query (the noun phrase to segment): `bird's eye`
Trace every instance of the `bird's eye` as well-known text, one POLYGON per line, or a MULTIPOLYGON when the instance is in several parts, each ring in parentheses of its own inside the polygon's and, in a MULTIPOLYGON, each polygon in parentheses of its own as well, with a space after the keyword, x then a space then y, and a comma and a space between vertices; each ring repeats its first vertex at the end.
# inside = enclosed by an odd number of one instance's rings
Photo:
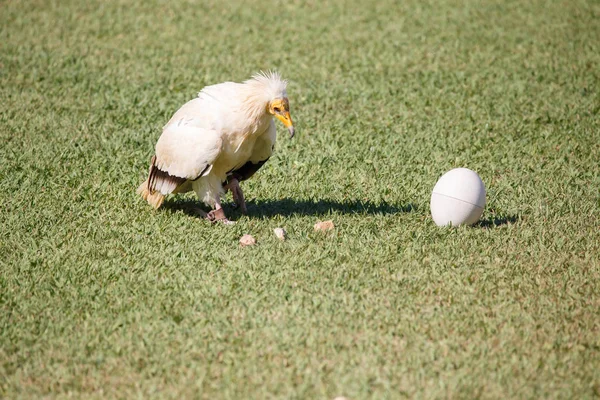
POLYGON ((280 112, 282 110, 278 107, 274 107, 274 111, 276 112, 280 112))

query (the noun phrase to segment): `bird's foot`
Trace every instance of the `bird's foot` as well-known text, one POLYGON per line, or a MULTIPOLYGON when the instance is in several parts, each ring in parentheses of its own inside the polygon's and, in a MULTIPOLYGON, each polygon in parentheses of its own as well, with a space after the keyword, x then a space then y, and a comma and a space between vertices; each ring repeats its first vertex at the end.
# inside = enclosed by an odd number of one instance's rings
POLYGON ((228 220, 225 215, 224 211, 221 207, 220 209, 216 209, 206 213, 206 219, 213 223, 220 222, 226 225, 231 225, 235 224, 235 222, 228 220))
POLYGON ((225 186, 224 189, 227 190, 231 190, 233 198, 235 204, 235 208, 239 208, 243 214, 247 214, 247 208, 243 192, 239 184, 239 180, 235 178, 231 178, 225 186))
POLYGON ((192 209, 191 207, 191 212, 192 212, 197 215, 201 218, 204 219, 208 219, 208 213, 202 209, 198 207, 193 207, 192 209))

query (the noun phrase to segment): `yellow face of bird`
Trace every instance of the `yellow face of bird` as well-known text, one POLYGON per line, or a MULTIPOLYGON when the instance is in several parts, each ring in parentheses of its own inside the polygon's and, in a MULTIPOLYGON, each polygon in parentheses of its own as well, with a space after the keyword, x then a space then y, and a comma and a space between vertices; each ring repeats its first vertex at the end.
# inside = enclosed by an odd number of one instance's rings
POLYGON ((282 122, 289 132, 291 139, 294 135, 295 131, 292 119, 290 115, 289 108, 289 100, 286 98, 282 98, 280 99, 276 99, 270 102, 269 107, 269 112, 282 122))

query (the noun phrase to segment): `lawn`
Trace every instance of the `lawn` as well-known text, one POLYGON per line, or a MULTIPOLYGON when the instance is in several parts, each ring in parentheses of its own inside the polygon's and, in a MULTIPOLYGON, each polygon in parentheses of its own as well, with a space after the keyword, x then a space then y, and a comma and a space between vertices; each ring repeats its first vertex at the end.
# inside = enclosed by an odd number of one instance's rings
POLYGON ((598 398, 600 394, 600 5, 597 0, 504 1, 477 0, 333 1, 82 1, 0 0, 0 398, 111 398, 300 399, 495 398, 598 398), (280 123, 276 153, 255 177, 243 184, 250 215, 226 208, 236 225, 212 225, 190 213, 195 196, 170 197, 162 210, 154 211, 135 194, 163 125, 180 105, 194 97, 203 86, 228 80, 242 81, 258 70, 277 69, 290 81, 288 92, 297 133, 291 141, 280 123), (472 227, 438 228, 430 218, 429 199, 435 181, 455 166, 477 170, 489 190, 482 222, 472 227), (312 231, 318 220, 333 220, 336 229, 325 234, 312 231), (243 234, 253 234, 258 245, 242 248, 237 242, 243 234), (272 232, 277 226, 287 229, 288 239, 281 243, 272 232))

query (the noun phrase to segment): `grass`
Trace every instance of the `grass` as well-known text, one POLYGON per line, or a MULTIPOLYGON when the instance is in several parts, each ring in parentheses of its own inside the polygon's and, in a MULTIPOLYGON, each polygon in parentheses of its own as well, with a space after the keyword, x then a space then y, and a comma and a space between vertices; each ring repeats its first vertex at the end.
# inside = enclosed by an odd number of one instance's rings
POLYGON ((600 396, 600 26, 598 1, 403 1, 268 2, 66 1, 3 0, 0 6, 0 396, 7 398, 250 398, 331 399, 339 394, 351 398, 592 398, 600 396), (162 126, 174 111, 207 84, 247 78, 253 71, 278 68, 291 82, 289 93, 298 136, 290 142, 282 126, 276 154, 245 187, 250 216, 232 213, 236 226, 212 226, 186 212, 194 197, 172 198, 164 209, 155 213, 135 195, 162 126), (444 171, 461 166, 477 170, 488 188, 488 203, 480 225, 443 230, 432 223, 428 203, 431 189, 444 171), (327 235, 312 232, 314 222, 332 218, 337 228, 327 235), (239 248, 237 239, 248 232, 259 240, 253 248, 239 248), (272 233, 280 225, 290 237, 282 244, 272 233))

